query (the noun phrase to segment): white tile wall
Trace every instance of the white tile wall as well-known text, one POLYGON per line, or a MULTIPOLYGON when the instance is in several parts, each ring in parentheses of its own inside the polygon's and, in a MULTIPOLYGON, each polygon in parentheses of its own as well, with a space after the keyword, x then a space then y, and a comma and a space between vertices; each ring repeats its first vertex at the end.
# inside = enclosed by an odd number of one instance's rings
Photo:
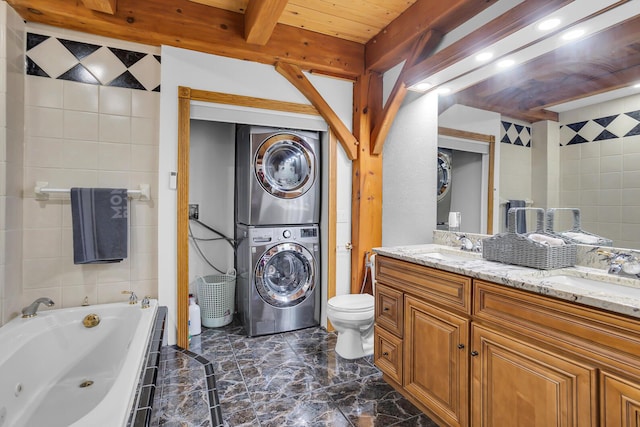
MULTIPOLYGON (((100 87, 96 85, 84 84, 68 81, 62 81, 64 93, 60 100, 64 102, 63 108, 67 110, 72 110, 88 112, 99 112, 99 105, 98 107, 99 97, 98 95, 100 87)), ((34 79, 34 83, 39 80, 59 82, 56 80, 43 78, 41 79, 34 79)))
MULTIPOLYGON (((564 146, 560 148, 561 163, 560 161, 561 203, 563 207, 580 207, 583 229, 614 239, 614 246, 640 248, 640 233, 638 229, 640 222, 640 135, 614 139, 564 146)), ((640 95, 612 101, 595 108, 589 107, 561 114, 560 123, 572 123, 640 109, 640 95)), ((615 120, 615 126, 628 128, 625 115, 615 120)))
MULTIPOLYGON (((97 265, 73 265, 72 229, 69 198, 64 195, 52 195, 49 201, 35 201, 33 190, 36 181, 48 181, 51 187, 91 186, 136 188, 139 183, 150 183, 153 197, 157 195, 157 177, 159 93, 139 90, 100 86, 26 75, 27 104, 25 110, 27 139, 25 144, 23 266, 22 304, 45 294, 55 300, 58 307, 78 306, 87 297, 92 304, 127 300, 121 291, 130 289, 141 295, 157 296, 157 215, 156 202, 130 201, 129 258, 120 263, 97 265)), ((105 38, 104 45, 111 45, 111 40, 105 38)), ((52 55, 44 49, 39 55, 52 55)), ((41 25, 36 32, 43 34, 41 25)), ((89 42, 96 43, 94 36, 89 42)))
POLYGON ((0 5, 0 253, 0 326, 15 316, 19 310, 22 291, 22 210, 21 195, 24 152, 24 106, 25 102, 24 83, 24 21, 3 1, 0 5))

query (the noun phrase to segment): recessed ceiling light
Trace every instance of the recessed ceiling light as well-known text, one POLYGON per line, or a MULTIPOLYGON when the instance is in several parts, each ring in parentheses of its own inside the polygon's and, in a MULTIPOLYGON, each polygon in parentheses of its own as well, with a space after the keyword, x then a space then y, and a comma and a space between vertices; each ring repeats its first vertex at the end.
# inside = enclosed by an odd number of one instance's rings
POLYGON ((515 60, 511 59, 506 59, 499 61, 496 65, 500 68, 507 68, 512 66, 515 64, 515 60))
POLYGON ((431 83, 427 82, 422 82, 412 86, 409 88, 410 90, 421 91, 425 91, 433 87, 433 86, 431 83))
POLYGON ((474 58, 478 61, 486 61, 492 58, 493 57, 493 53, 491 52, 483 52, 479 54, 474 58))
POLYGON ((437 93, 440 95, 446 95, 450 93, 451 93, 451 89, 447 87, 441 87, 437 89, 437 93))
POLYGON ((586 32, 584 29, 576 29, 568 32, 562 35, 563 40, 572 40, 577 39, 583 36, 586 32))
POLYGON ((543 31, 547 31, 552 29, 555 28, 560 25, 561 21, 559 18, 550 18, 552 19, 547 19, 543 21, 538 24, 537 29, 543 31))

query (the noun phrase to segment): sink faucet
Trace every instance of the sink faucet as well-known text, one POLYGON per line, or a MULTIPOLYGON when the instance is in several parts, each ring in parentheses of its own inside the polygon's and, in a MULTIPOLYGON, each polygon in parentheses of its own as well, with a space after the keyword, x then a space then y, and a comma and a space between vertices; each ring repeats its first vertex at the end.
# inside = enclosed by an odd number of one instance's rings
POLYGON ((461 250, 466 251, 477 252, 481 252, 482 250, 482 244, 481 240, 476 240, 478 241, 474 242, 469 238, 464 235, 460 235, 459 239, 461 243, 461 250))
POLYGON ((626 275, 635 278, 640 278, 640 259, 632 254, 616 252, 612 252, 600 249, 596 252, 604 257, 609 263, 608 273, 616 275, 626 275))
POLYGON ((48 307, 54 306, 54 301, 47 297, 43 297, 37 299, 32 303, 22 309, 22 318, 29 318, 37 316, 37 311, 40 304, 44 304, 48 307))

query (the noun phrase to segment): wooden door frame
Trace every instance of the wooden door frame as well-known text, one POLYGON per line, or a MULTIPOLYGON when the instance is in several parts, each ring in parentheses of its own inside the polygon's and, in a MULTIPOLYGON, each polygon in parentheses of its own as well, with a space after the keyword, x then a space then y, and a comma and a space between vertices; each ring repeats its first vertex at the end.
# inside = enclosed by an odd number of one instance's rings
MULTIPOLYGON (((179 86, 178 91, 178 122, 177 197, 177 315, 177 345, 185 349, 189 347, 188 332, 189 255, 188 224, 190 144, 191 101, 197 101, 295 113, 320 116, 319 112, 311 105, 287 102, 216 92, 193 89, 189 87, 179 86)), ((337 175, 337 147, 338 141, 333 132, 329 129, 328 148, 328 202, 329 206, 327 222, 328 232, 327 252, 328 256, 327 289, 327 299, 335 295, 336 280, 335 276, 336 250, 336 237, 337 201, 336 197, 337 175)))
POLYGON ((493 234, 493 215, 494 193, 494 175, 495 153, 495 136, 493 135, 483 134, 444 127, 438 127, 438 135, 446 136, 475 141, 489 143, 489 149, 488 184, 487 203, 487 234, 493 234))

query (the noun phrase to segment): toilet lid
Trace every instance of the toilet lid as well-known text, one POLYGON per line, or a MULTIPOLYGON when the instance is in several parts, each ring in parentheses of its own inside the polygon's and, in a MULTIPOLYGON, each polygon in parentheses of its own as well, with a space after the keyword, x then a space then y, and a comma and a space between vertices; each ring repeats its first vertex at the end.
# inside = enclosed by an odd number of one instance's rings
POLYGON ((328 301, 328 305, 329 305, 342 311, 362 311, 373 310, 374 306, 374 297, 369 294, 347 294, 345 295, 335 296, 328 301))

